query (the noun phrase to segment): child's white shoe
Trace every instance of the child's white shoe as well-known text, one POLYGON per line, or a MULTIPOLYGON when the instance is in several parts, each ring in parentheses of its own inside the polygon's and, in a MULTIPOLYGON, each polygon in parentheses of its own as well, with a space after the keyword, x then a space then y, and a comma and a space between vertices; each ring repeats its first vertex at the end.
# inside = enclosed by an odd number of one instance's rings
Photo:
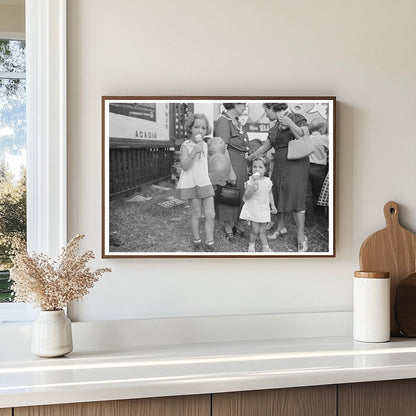
POLYGON ((298 252, 307 252, 308 250, 308 240, 306 236, 305 237, 305 238, 303 242, 299 243, 298 244, 298 252))
POLYGON ((248 251, 249 252, 255 252, 255 244, 249 244, 248 251))
POLYGON ((265 252, 272 252, 272 251, 269 245, 263 245, 262 247, 262 251, 265 252))

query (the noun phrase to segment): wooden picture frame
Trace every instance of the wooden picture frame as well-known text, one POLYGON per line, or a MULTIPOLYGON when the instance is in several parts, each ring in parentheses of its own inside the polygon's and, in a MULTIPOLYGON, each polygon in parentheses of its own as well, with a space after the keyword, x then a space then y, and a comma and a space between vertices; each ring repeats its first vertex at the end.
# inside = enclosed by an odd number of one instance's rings
POLYGON ((331 96, 296 97, 274 96, 178 96, 102 96, 102 258, 182 257, 335 257, 335 186, 336 98, 331 96), (241 200, 237 216, 217 201, 219 193, 234 192, 222 187, 228 181, 239 185, 241 200), (272 167, 271 178, 252 179, 248 158, 261 145, 263 149, 271 148, 254 163, 267 169, 270 160, 272 167), (313 154, 294 161, 286 159, 289 143, 294 137, 313 145, 313 154), (278 213, 268 222, 267 208, 270 186, 278 213), (208 242, 214 222, 213 246, 208 242), (202 143, 198 145, 199 138, 196 129, 202 129, 202 143), (246 192, 250 185, 254 185, 256 194, 246 192), (254 236, 260 232, 252 252, 254 236), (228 226, 242 227, 243 235, 236 229, 228 226), (199 229, 201 242, 195 236, 199 229), (206 168, 210 183, 206 182, 206 168), (241 215, 242 204, 246 204, 241 215), (207 131, 207 121, 211 129, 207 131))

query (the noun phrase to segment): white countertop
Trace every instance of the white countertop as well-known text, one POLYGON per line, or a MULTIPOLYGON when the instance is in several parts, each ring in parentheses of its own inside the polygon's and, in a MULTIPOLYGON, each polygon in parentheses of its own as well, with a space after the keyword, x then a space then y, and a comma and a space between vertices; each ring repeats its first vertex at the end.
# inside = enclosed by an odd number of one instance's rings
POLYGON ((94 351, 76 351, 63 358, 49 359, 37 358, 26 351, 0 353, 0 408, 47 404, 197 394, 303 386, 411 378, 416 377, 416 339, 394 338, 389 343, 371 344, 355 342, 349 337, 330 337, 322 338, 290 339, 200 343, 182 345, 142 346, 135 348, 94 351))

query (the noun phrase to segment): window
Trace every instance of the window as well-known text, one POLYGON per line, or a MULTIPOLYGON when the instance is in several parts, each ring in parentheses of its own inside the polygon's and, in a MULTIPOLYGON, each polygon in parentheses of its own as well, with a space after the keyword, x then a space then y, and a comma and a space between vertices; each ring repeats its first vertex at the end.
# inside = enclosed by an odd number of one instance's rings
MULTIPOLYGON (((29 251, 42 252, 54 258, 66 242, 66 82, 66 0, 56 0, 52 2, 45 0, 25 0, 27 82, 26 86, 27 164, 27 243, 29 251)), ((0 303, 0 323, 32 320, 33 310, 30 304, 0 303)))
POLYGON ((25 43, 21 34, 0 34, 0 304, 12 301, 11 295, 8 269, 10 265, 10 252, 13 245, 18 239, 22 244, 26 244, 26 64, 25 43))

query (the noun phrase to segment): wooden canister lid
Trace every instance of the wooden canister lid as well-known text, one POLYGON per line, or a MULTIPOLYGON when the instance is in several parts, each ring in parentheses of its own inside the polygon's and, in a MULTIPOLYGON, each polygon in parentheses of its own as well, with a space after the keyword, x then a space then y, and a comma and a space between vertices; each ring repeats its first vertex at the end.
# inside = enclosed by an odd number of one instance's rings
POLYGON ((355 271, 354 273, 354 277, 361 278, 380 278, 384 279, 389 278, 389 272, 371 271, 372 272, 362 271, 355 271))

